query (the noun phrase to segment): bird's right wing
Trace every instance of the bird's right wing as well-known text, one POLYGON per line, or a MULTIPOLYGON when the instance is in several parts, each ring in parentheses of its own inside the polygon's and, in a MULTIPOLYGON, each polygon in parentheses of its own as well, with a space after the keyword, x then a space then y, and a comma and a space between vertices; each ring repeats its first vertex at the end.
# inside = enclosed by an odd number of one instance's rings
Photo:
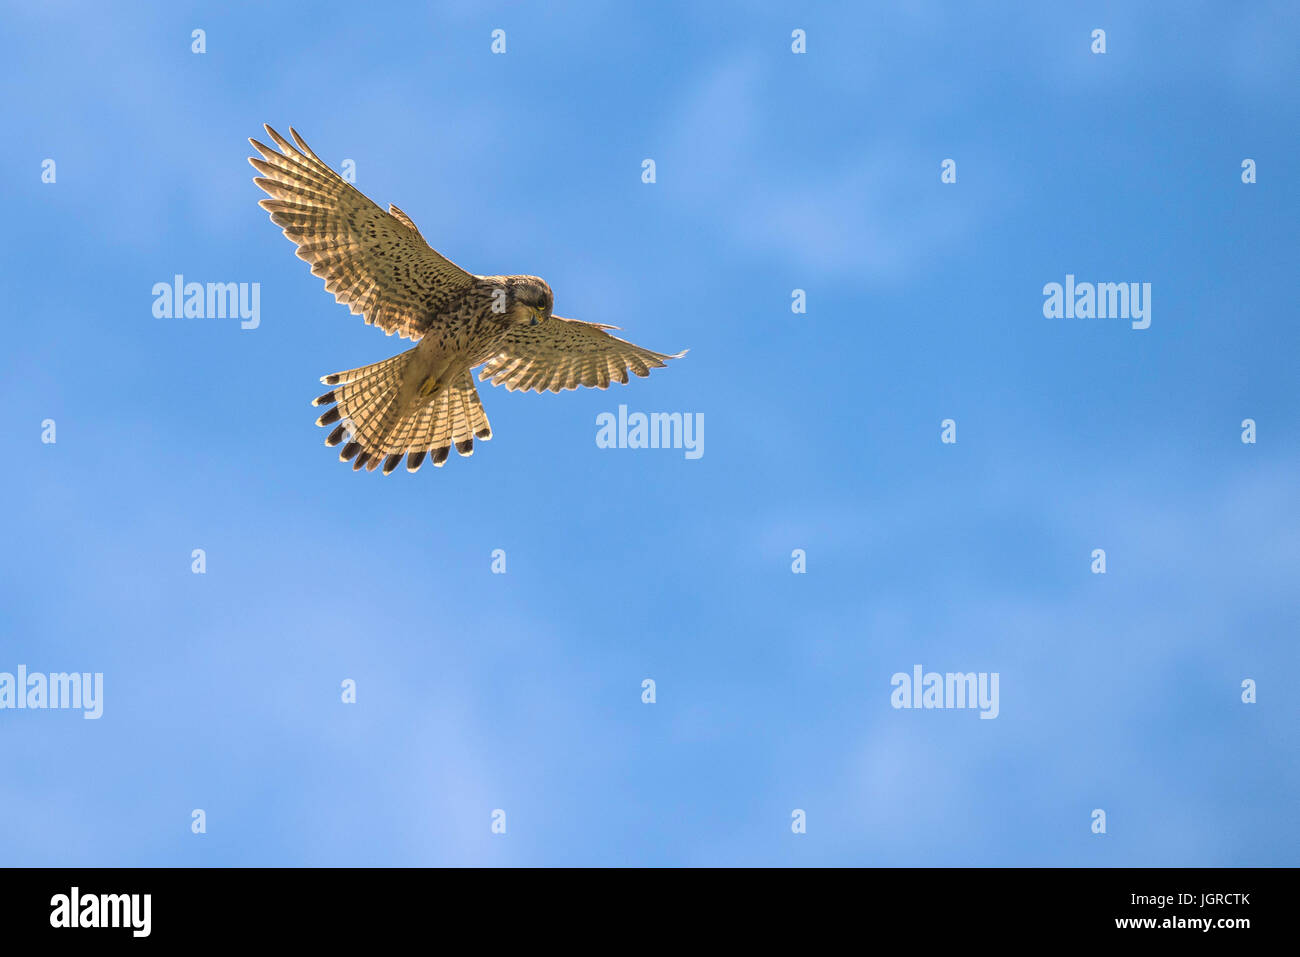
POLYGON ((627 383, 629 369, 637 376, 646 377, 651 367, 664 367, 668 359, 680 358, 685 352, 673 355, 654 352, 609 334, 606 330, 616 327, 553 316, 537 325, 512 327, 501 343, 498 353, 486 362, 479 375, 479 381, 491 379, 492 385, 504 385, 509 390, 560 391, 584 386, 605 389, 612 382, 627 383))
POLYGON ((440 255, 425 242, 411 220, 395 207, 387 213, 322 162, 293 128, 289 129, 296 147, 267 125, 266 131, 281 151, 249 139, 262 158, 250 157, 249 162, 262 174, 253 181, 273 198, 259 201, 286 236, 298 245, 297 255, 311 264, 311 272, 325 280, 325 289, 370 324, 411 339, 418 339, 427 331, 431 317, 453 305, 475 283, 475 277, 440 255))

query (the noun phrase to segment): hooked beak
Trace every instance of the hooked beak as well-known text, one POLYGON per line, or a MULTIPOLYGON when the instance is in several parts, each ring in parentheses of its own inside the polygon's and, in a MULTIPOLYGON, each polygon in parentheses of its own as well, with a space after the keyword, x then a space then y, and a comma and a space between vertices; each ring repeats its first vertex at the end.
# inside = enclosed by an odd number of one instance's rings
POLYGON ((537 307, 533 307, 530 322, 530 327, 535 326, 542 320, 542 313, 537 307))

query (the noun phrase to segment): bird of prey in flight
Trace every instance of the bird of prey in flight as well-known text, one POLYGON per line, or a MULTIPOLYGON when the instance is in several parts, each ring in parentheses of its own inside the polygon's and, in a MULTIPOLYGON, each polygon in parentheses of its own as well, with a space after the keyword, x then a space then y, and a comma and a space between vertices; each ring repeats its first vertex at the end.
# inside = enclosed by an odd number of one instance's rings
POLYGON ((552 316, 552 291, 544 279, 529 275, 479 276, 463 270, 428 245, 411 219, 394 205, 385 212, 326 165, 291 127, 292 144, 268 125, 265 130, 279 150, 249 139, 260 156, 248 159, 260 174, 253 181, 272 198, 259 201, 337 301, 385 331, 418 342, 414 348, 381 362, 321 377, 332 388, 313 403, 332 406, 316 421, 321 427, 337 424, 325 441, 328 446, 343 444, 339 460, 389 475, 405 457, 407 470, 416 472, 428 454, 435 466, 444 464, 453 445, 461 456, 471 455, 475 438, 488 439, 492 433, 470 370, 483 363, 478 379, 513 390, 559 391, 583 386, 605 388, 613 381, 627 383, 629 370, 640 377, 684 354, 660 354, 608 334, 611 326, 552 316))

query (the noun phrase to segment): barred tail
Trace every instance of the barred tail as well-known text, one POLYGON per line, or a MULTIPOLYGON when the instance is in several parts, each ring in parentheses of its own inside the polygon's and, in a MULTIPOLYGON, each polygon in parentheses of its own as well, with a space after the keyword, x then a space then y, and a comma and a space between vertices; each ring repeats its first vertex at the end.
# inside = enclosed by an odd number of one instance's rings
POLYGON ((417 471, 428 453, 435 466, 443 466, 453 445, 461 456, 472 455, 474 438, 490 439, 491 429, 469 370, 427 399, 419 396, 404 405, 401 399, 403 377, 415 349, 381 362, 323 377, 322 382, 336 387, 314 400, 314 405, 333 405, 316 421, 319 426, 337 425, 325 440, 328 447, 343 444, 339 460, 352 462, 353 470, 382 468, 384 475, 390 474, 406 455, 408 471, 417 471))

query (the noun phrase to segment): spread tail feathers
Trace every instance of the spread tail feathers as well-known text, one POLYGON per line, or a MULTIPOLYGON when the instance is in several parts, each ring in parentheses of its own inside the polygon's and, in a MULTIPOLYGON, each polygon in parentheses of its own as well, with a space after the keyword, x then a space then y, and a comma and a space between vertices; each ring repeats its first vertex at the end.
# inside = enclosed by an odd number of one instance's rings
POLYGON ((446 389, 440 389, 430 398, 419 397, 404 406, 400 399, 403 375, 414 355, 414 349, 381 362, 323 377, 321 382, 334 387, 312 403, 332 406, 317 419, 317 426, 335 426, 326 439, 326 446, 342 445, 340 461, 352 461, 353 470, 381 468, 386 476, 396 468, 405 455, 407 470, 416 472, 428 454, 436 467, 444 464, 453 445, 461 456, 472 455, 474 440, 491 438, 491 429, 469 370, 465 370, 446 389))

